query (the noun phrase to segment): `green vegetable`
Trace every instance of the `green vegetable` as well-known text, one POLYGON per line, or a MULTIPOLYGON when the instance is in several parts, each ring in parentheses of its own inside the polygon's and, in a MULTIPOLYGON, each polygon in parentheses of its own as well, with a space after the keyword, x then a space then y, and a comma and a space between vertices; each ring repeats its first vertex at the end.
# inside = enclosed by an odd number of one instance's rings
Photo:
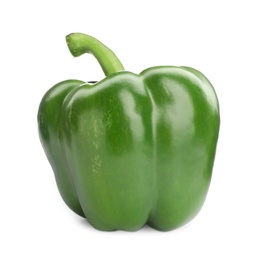
POLYGON ((100 230, 138 230, 145 224, 162 231, 172 230, 188 222, 198 213, 204 202, 210 183, 219 129, 219 105, 214 89, 206 77, 195 69, 187 67, 163 66, 148 68, 138 75, 124 70, 123 66, 113 52, 93 37, 78 32, 66 36, 68 46, 73 56, 79 56, 85 53, 92 53, 100 64, 106 76, 102 81, 92 84, 77 80, 66 80, 54 86, 46 93, 41 102, 38 113, 38 122, 40 139, 48 159, 53 169, 60 194, 68 206, 79 215, 87 218, 91 225, 100 230))

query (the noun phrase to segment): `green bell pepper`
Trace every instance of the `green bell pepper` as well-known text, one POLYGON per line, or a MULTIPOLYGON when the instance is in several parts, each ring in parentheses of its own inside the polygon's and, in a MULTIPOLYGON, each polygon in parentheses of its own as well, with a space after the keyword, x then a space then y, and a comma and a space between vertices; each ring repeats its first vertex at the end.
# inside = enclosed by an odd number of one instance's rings
POLYGON ((74 57, 87 53, 93 54, 100 64, 106 76, 103 80, 94 84, 76 80, 67 80, 53 86, 43 97, 38 112, 38 123, 40 140, 53 170, 60 193, 64 201, 74 212, 87 219, 90 224, 100 230, 137 230, 147 224, 158 230, 165 231, 174 229, 190 221, 199 211, 205 201, 211 178, 220 123, 218 100, 211 83, 201 72, 189 67, 161 66, 146 69, 138 75, 124 70, 123 66, 111 50, 93 37, 78 32, 66 36, 67 46, 74 57))

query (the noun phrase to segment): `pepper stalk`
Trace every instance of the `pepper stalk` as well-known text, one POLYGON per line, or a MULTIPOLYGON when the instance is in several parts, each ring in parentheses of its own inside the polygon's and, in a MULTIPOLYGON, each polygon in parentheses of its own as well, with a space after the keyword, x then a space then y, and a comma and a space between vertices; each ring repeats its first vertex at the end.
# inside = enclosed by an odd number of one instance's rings
POLYGON ((81 56, 82 54, 89 53, 93 55, 97 60, 102 68, 103 71, 106 76, 110 75, 117 72, 124 70, 123 66, 113 51, 102 43, 93 37, 82 33, 74 33, 67 35, 66 38, 67 45, 72 55, 75 57, 81 56))

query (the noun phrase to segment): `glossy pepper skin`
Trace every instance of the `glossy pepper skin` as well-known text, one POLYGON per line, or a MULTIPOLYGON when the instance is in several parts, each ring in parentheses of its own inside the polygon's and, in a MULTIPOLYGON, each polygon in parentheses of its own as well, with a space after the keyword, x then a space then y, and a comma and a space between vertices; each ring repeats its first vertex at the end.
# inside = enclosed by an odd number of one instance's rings
POLYGON ((124 70, 122 65, 112 51, 92 37, 79 33, 75 33, 67 36, 68 47, 75 57, 90 51, 98 60, 107 76, 102 81, 92 84, 77 80, 67 80, 56 85, 45 94, 39 107, 38 120, 40 139, 48 159, 53 169, 58 187, 62 197, 66 203, 73 211, 87 219, 91 225, 100 230, 137 230, 147 224, 158 230, 165 231, 172 230, 190 221, 200 210, 205 200, 211 179, 220 122, 218 100, 212 85, 204 75, 195 69, 186 67, 160 66, 147 69, 138 75, 124 70))

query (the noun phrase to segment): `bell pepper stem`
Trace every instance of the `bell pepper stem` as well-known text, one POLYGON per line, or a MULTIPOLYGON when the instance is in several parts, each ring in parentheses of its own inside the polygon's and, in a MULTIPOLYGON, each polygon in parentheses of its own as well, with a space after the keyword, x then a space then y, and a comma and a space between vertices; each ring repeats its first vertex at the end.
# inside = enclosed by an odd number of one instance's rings
POLYGON ((93 37, 85 34, 79 33, 74 33, 67 35, 66 38, 67 45, 72 55, 75 57, 81 56, 82 54, 89 53, 93 55, 96 58, 103 70, 105 75, 107 76, 116 72, 124 70, 123 66, 117 57, 111 49, 110 49, 102 43, 93 37))

